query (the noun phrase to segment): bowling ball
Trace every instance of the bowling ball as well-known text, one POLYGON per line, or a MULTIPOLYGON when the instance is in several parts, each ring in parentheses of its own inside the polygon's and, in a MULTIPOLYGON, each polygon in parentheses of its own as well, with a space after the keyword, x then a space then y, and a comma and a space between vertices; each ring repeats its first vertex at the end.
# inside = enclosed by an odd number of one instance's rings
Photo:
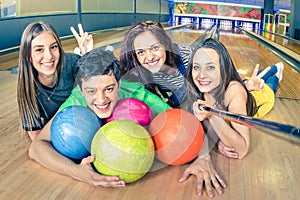
POLYGON ((187 111, 180 109, 171 109, 161 113, 155 117, 152 121, 149 126, 149 132, 152 136, 155 145, 156 153, 156 158, 164 163, 171 165, 180 165, 185 164, 191 161, 196 158, 203 144, 204 140, 204 131, 202 126, 200 122, 194 115, 187 111))
POLYGON ((148 172, 152 165, 154 160, 154 145, 150 135, 144 127, 134 122, 126 120, 116 120, 102 126, 96 134, 93 139, 91 147, 91 153, 95 155, 94 166, 99 173, 109 176, 116 176, 128 183, 136 181, 143 177, 148 172))
POLYGON ((154 116, 154 115, 151 109, 147 104, 140 100, 135 98, 127 98, 120 100, 115 107, 111 117, 109 117, 106 121, 106 122, 110 122, 114 120, 129 120, 137 123, 143 126, 147 126, 152 120, 154 116))
POLYGON ((101 121, 93 111, 86 107, 78 106, 70 106, 60 111, 54 118, 50 128, 52 144, 57 151, 66 156, 73 159, 82 159, 90 155, 90 146, 93 138, 95 134, 102 125, 101 121))

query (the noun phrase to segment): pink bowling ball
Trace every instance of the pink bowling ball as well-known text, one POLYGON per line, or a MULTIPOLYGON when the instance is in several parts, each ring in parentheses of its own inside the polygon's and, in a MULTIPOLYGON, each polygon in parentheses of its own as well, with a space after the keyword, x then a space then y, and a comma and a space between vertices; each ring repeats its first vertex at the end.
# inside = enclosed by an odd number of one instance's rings
POLYGON ((137 123, 141 125, 142 126, 147 126, 152 120, 154 116, 154 115, 151 109, 147 104, 140 100, 135 98, 124 98, 126 99, 119 100, 112 114, 112 116, 106 119, 106 122, 110 122, 116 120, 129 120, 137 123))

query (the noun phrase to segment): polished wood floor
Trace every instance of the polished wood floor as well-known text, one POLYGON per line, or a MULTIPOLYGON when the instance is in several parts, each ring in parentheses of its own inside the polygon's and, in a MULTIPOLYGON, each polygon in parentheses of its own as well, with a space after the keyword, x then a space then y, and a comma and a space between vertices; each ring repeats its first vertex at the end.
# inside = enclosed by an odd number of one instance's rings
MULTIPOLYGON (((195 177, 191 177, 184 183, 178 182, 186 166, 170 166, 151 171, 141 179, 134 183, 128 185, 124 188, 105 188, 92 186, 53 172, 41 166, 28 158, 27 151, 30 141, 27 137, 21 135, 19 128, 16 94, 17 75, 1 68, 0 75, 0 150, 1 154, 0 167, 0 199, 90 199, 137 200, 192 199, 208 199, 206 194, 199 198, 195 193, 197 183, 195 177)), ((228 187, 222 196, 216 195, 215 199, 237 200, 248 199, 279 200, 284 199, 288 200, 299 199, 300 193, 300 146, 257 130, 252 128, 250 153, 242 160, 229 159, 212 150, 212 159, 217 170, 226 181, 228 187)), ((275 107, 264 119, 300 127, 300 90, 299 85, 300 75, 285 63, 285 69, 283 78, 276 93, 275 107)), ((281 61, 278 57, 243 34, 235 35, 227 32, 220 35, 220 39, 228 49, 236 66, 247 74, 250 75, 256 63, 264 67, 281 61)), ((170 31, 169 33, 173 40, 179 43, 191 44, 202 33, 195 31, 189 31, 185 30, 170 31)), ((121 33, 116 33, 116 39, 111 32, 108 36, 96 35, 103 43, 119 39, 121 33)), ((74 42, 69 41, 64 48, 71 51, 74 47, 74 42)), ((5 69, 18 65, 15 58, 7 61, 13 64, 5 69)), ((119 49, 114 52, 118 55, 119 49)))

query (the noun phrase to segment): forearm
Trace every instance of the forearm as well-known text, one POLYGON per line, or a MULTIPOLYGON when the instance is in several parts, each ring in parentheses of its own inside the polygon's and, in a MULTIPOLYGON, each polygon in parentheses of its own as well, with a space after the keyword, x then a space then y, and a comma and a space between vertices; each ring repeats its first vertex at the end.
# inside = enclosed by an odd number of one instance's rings
POLYGON ((79 179, 76 175, 76 171, 77 165, 71 160, 66 157, 63 156, 54 149, 50 142, 42 140, 38 140, 32 142, 29 148, 29 157, 34 160, 36 161, 45 167, 55 172, 65 175, 69 176, 75 179, 79 179))
POLYGON ((207 157, 205 156, 209 155, 210 151, 208 139, 207 135, 205 135, 203 144, 198 155, 198 159, 200 156, 200 158, 207 157))
POLYGON ((249 129, 246 127, 241 125, 237 125, 238 127, 239 132, 228 125, 223 118, 216 116, 212 115, 209 119, 209 122, 213 130, 210 131, 215 131, 215 132, 223 143, 228 146, 236 148, 235 149, 237 153, 238 151, 239 157, 239 158, 243 158, 247 153, 249 148, 249 138, 246 136, 249 136, 249 129), (243 132, 243 134, 240 133, 243 132))

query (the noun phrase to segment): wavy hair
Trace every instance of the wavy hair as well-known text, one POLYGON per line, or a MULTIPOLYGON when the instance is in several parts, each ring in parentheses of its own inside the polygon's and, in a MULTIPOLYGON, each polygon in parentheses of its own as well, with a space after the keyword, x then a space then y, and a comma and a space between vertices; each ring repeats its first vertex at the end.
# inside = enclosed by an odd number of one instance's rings
POLYGON ((144 68, 139 62, 136 55, 134 45, 134 41, 136 37, 140 34, 148 31, 152 33, 159 41, 165 47, 166 55, 166 60, 164 64, 172 68, 177 69, 177 64, 181 62, 180 59, 181 59, 180 54, 177 50, 175 45, 174 45, 161 24, 159 22, 147 21, 143 21, 133 25, 126 33, 122 45, 121 53, 120 58, 120 62, 121 72, 124 77, 130 81, 135 81, 143 83, 147 89, 156 94, 157 94, 156 87, 157 86, 153 81, 150 75, 151 73, 149 70, 144 68))

